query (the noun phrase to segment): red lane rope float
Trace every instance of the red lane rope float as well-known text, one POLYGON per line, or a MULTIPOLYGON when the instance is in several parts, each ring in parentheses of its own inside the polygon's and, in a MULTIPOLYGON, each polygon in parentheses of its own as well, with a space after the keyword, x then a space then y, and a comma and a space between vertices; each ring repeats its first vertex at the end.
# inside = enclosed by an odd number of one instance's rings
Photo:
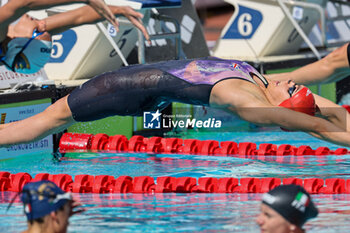
POLYGON ((259 144, 259 149, 256 144, 251 142, 245 142, 237 143, 233 141, 225 141, 219 142, 215 140, 205 140, 170 138, 155 137, 145 138, 139 135, 132 136, 129 140, 123 135, 119 135, 109 136, 105 134, 88 134, 66 133, 61 137, 59 147, 61 152, 83 151, 85 150, 111 152, 130 152, 153 153, 164 153, 169 154, 173 153, 182 154, 210 155, 217 156, 244 155, 261 155, 265 156, 270 155, 278 155, 276 156, 291 155, 299 156, 306 155, 314 155, 318 156, 329 155, 342 155, 350 153, 346 148, 339 148, 333 151, 326 147, 320 147, 314 150, 310 146, 304 145, 298 147, 287 144, 283 144, 279 146, 268 143, 259 144))
POLYGON ((147 176, 132 177, 128 176, 122 176, 115 178, 109 175, 100 175, 94 176, 86 174, 76 175, 74 181, 69 174, 57 174, 39 173, 33 178, 27 173, 10 174, 9 172, 0 172, 0 191, 9 191, 20 192, 25 184, 32 181, 48 180, 52 181, 65 191, 77 193, 193 193, 264 193, 282 184, 298 184, 304 187, 310 194, 350 194, 350 179, 330 178, 326 179, 316 178, 307 178, 303 179, 297 178, 233 178, 229 177, 221 178, 203 177, 199 178, 187 177, 158 177, 155 181, 153 177, 147 176))

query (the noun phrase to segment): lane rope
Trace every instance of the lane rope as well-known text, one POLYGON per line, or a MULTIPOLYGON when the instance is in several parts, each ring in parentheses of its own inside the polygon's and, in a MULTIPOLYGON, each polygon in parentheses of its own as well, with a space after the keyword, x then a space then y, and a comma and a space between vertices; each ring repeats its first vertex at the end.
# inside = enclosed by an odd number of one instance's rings
POLYGON ((264 193, 282 184, 297 184, 303 186, 310 194, 350 194, 350 179, 330 178, 323 179, 319 178, 307 178, 303 179, 299 178, 253 178, 249 177, 243 178, 238 178, 226 177, 222 178, 204 177, 199 178, 189 177, 172 177, 168 176, 155 178, 148 176, 140 176, 136 177, 124 176, 115 177, 108 175, 100 175, 94 176, 86 174, 76 175, 73 180, 72 176, 65 174, 60 174, 38 173, 33 179, 30 174, 22 172, 23 173, 12 174, 8 172, 0 172, 0 191, 7 191, 20 192, 26 183, 34 181, 49 180, 57 184, 63 190, 67 192, 80 193, 264 193))
POLYGON ((129 140, 123 135, 107 136, 109 135, 101 133, 96 135, 90 134, 70 133, 66 133, 61 136, 59 148, 60 153, 89 151, 98 152, 98 151, 109 152, 141 153, 188 154, 216 156, 245 155, 251 155, 266 156, 273 155, 277 156, 292 155, 298 156, 309 155, 323 156, 328 155, 341 155, 350 154, 347 148, 339 148, 335 150, 331 150, 327 147, 320 147, 313 149, 307 145, 303 145, 298 147, 287 144, 278 145, 267 143, 263 143, 258 146, 252 142, 243 142, 237 143, 233 141, 202 140, 194 139, 169 138, 155 137, 146 138, 139 135, 132 136, 129 140))

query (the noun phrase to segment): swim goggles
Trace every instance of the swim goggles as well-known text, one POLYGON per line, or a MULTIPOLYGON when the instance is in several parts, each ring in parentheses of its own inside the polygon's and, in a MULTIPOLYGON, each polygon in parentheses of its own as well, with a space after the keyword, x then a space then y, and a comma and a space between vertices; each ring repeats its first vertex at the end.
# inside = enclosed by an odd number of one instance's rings
POLYGON ((288 92, 289 94, 291 98, 293 93, 296 89, 296 84, 294 85, 288 89, 288 92))
POLYGON ((46 192, 35 190, 31 190, 25 189, 18 193, 17 193, 11 201, 7 208, 7 212, 14 202, 16 198, 20 195, 22 195, 22 199, 25 209, 25 213, 27 216, 28 220, 32 220, 44 216, 52 211, 56 211, 62 204, 57 203, 62 200, 70 201, 74 200, 70 192, 62 193, 63 194, 46 192), (23 199, 23 195, 26 197, 23 199))

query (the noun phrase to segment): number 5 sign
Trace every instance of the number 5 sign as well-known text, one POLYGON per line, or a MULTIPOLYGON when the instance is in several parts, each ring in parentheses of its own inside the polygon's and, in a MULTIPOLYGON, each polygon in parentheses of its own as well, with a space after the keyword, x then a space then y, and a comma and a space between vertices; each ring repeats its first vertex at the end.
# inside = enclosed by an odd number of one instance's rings
POLYGON ((225 34, 222 38, 225 39, 250 39, 254 34, 257 29, 261 23, 263 18, 262 14, 259 11, 239 5, 237 16, 229 27, 225 34))
POLYGON ((63 63, 70 52, 74 46, 77 40, 77 36, 75 32, 73 30, 69 29, 61 34, 59 34, 53 37, 51 59, 50 57, 49 63, 63 63))

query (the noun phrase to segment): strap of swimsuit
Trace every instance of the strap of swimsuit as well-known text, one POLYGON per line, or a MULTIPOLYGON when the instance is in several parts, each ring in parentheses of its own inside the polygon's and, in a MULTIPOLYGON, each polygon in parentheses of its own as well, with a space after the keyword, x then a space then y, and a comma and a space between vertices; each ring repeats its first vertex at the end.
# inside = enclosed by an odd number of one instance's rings
POLYGON ((265 78, 264 76, 257 72, 252 73, 255 75, 261 80, 265 87, 266 89, 268 87, 269 83, 265 78))

